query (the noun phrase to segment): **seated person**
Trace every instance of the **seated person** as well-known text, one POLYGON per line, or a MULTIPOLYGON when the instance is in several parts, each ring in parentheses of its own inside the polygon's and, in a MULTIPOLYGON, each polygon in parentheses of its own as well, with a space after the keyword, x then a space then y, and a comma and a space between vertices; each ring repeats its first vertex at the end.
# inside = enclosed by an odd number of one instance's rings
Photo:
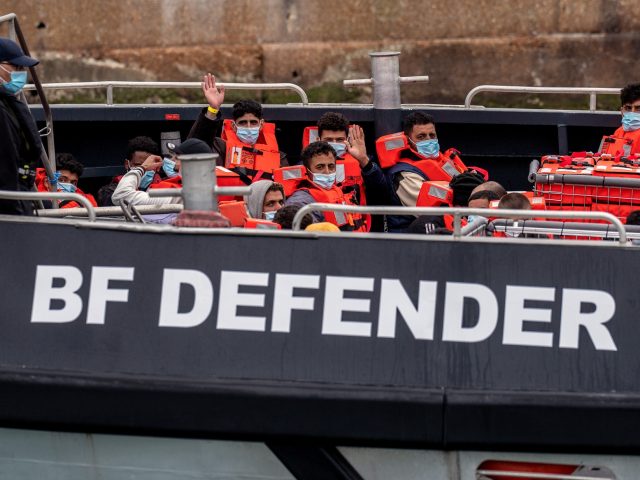
POLYGON ((284 189, 281 184, 268 180, 260 180, 250 185, 251 192, 249 196, 245 196, 245 201, 250 218, 263 219, 273 221, 277 211, 284 206, 285 196, 284 189))
POLYGON ((611 137, 604 137, 600 149, 600 153, 608 153, 614 155, 622 155, 627 156, 633 154, 640 153, 640 83, 636 84, 630 84, 622 89, 620 95, 621 103, 622 125, 615 131, 611 137))
MULTIPOLYGON (((336 152, 327 142, 319 141, 308 145, 301 153, 302 162, 306 170, 307 177, 298 181, 293 193, 284 204, 302 206, 312 203, 326 203, 350 205, 354 205, 350 198, 344 194, 340 188, 336 186, 336 152)), ((315 222, 327 221, 336 225, 343 231, 366 231, 366 225, 361 215, 355 214, 345 214, 330 212, 313 212, 313 217, 315 222)))
POLYGON ((531 210, 531 204, 528 198, 524 194, 517 192, 513 192, 505 195, 501 198, 498 204, 498 208, 501 209, 526 210, 531 210))
POLYGON ((479 190, 472 193, 469 199, 468 204, 469 208, 479 208, 486 209, 490 208, 491 202, 496 200, 500 200, 500 196, 491 190, 479 190))
POLYGON ((224 87, 217 87, 214 76, 208 74, 203 77, 202 89, 209 106, 201 111, 189 134, 188 138, 197 138, 204 141, 219 155, 218 165, 231 169, 243 175, 247 184, 262 178, 271 178, 270 174, 278 167, 287 165, 286 154, 279 151, 275 131, 275 124, 264 122, 262 106, 254 100, 242 100, 233 105, 232 120, 223 120, 220 111, 225 95, 224 87))
MULTIPOLYGON (((361 173, 360 178, 353 182, 345 181, 341 186, 344 192, 348 193, 354 189, 354 183, 359 183, 360 186, 364 187, 364 191, 356 190, 353 199, 354 203, 361 205, 387 205, 389 201, 389 193, 387 181, 381 169, 367 154, 363 129, 359 126, 355 125, 350 126, 348 119, 342 114, 334 112, 327 112, 321 116, 317 123, 318 140, 327 142, 335 149, 337 161, 349 162, 357 164, 361 173)), ((348 170, 348 165, 344 168, 348 170)))
POLYGON ((473 195, 478 192, 487 190, 493 192, 497 196, 496 200, 501 198, 508 193, 502 185, 495 181, 487 181, 475 187, 470 194, 473 195))
MULTIPOLYGON (((425 180, 444 181, 450 181, 457 175, 466 171, 466 167, 459 158, 456 151, 451 149, 444 153, 440 152, 434 117, 420 112, 412 112, 405 119, 403 123, 403 134, 395 134, 378 139, 378 153, 381 165, 389 168, 386 172, 390 193, 392 205, 415 207, 422 184, 425 180), (392 145, 396 152, 388 155, 385 151, 386 145, 392 145), (387 157, 395 157, 389 161, 387 157), (394 146, 399 143, 399 149, 394 146), (402 146, 403 142, 407 145, 402 146)), ((387 216, 387 224, 389 232, 404 232, 411 223, 415 220, 415 216, 399 215, 387 216)))
MULTIPOLYGON (((84 170, 84 166, 70 153, 58 153, 56 156, 56 170, 54 179, 49 180, 43 167, 36 170, 36 187, 39 192, 49 192, 53 190, 70 193, 76 193, 85 197, 95 208, 97 205, 96 201, 92 194, 87 194, 78 188, 78 182, 84 170)), ((78 203, 72 200, 61 200, 58 204, 59 208, 72 208, 79 207, 84 208, 84 205, 78 203)))
MULTIPOLYGON (((274 217, 273 222, 279 224, 282 229, 291 230, 293 224, 293 220, 298 211, 302 208, 300 205, 286 205, 277 211, 274 217)), ((310 225, 314 223, 313 218, 311 214, 306 214, 303 218, 301 224, 301 229, 304 230, 310 225)))
MULTIPOLYGON (((157 156, 161 155, 160 148, 156 142, 150 138, 145 136, 139 136, 129 140, 127 147, 124 163, 125 173, 129 171, 134 167, 139 166, 151 155, 157 156)), ((111 182, 99 189, 97 196, 100 206, 114 206, 112 199, 112 195, 123 176, 122 174, 113 178, 111 182)), ((149 171, 144 174, 143 179, 139 182, 138 189, 145 191, 152 183, 157 183, 163 180, 161 172, 149 171)))
MULTIPOLYGON (((164 163, 163 159, 157 155, 149 155, 140 165, 134 166, 123 176, 113 193, 112 202, 119 204, 123 199, 132 205, 157 205, 182 203, 182 197, 152 197, 146 192, 139 190, 139 185, 142 178, 149 172, 156 172, 163 167, 164 163)), ((169 179, 155 184, 159 188, 181 188, 182 178, 179 176, 181 163, 177 156, 179 155, 205 153, 212 153, 211 148, 203 141, 196 139, 189 139, 178 146, 174 146, 173 151, 174 170, 178 174, 169 179)))

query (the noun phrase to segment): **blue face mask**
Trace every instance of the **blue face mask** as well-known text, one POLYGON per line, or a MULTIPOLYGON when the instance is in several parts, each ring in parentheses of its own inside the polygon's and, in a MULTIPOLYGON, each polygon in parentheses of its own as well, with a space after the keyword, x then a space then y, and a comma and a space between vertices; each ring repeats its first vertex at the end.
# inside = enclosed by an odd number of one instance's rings
POLYGON ((74 185, 70 183, 61 182, 57 182, 57 190, 61 192, 70 193, 75 193, 77 189, 78 188, 74 185))
POLYGON ((313 182, 319 186, 324 189, 330 189, 334 186, 336 179, 336 172, 328 174, 313 173, 313 182))
POLYGON ((341 159, 344 155, 346 151, 346 146, 344 143, 332 142, 328 142, 334 150, 336 153, 336 157, 341 159))
POLYGON ((148 187, 151 183, 154 177, 155 173, 152 169, 151 171, 144 172, 146 173, 142 176, 139 186, 140 189, 147 189, 148 187))
MULTIPOLYGON (((22 90, 25 85, 27 81, 27 71, 15 71, 10 73, 11 79, 9 82, 1 81, 1 84, 5 91, 6 91, 10 94, 16 94, 22 90)), ((9 71, 3 68, 4 71, 9 71)))
POLYGON ((415 144, 418 151, 421 155, 427 158, 434 158, 438 157, 439 153, 439 143, 437 139, 432 139, 428 140, 425 140, 417 142, 415 144))
POLYGON ((260 127, 237 127, 236 133, 238 137, 242 142, 246 144, 253 145, 257 142, 259 135, 260 131, 260 127))
POLYGON ((166 157, 164 158, 163 159, 163 169, 166 174, 169 178, 177 176, 178 174, 175 170, 175 168, 176 162, 171 159, 172 158, 166 157))
POLYGON ((273 221, 277 212, 278 211, 270 211, 268 212, 263 212, 264 219, 269 221, 273 221))
POLYGON ((630 131, 634 131, 640 129, 640 113, 634 112, 625 112, 622 117, 622 122, 623 130, 626 132, 630 131))

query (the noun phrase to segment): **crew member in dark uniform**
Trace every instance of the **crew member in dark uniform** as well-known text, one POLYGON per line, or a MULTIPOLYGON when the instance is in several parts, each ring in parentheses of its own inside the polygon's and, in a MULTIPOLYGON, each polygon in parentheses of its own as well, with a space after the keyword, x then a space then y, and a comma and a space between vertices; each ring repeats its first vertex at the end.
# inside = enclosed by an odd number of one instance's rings
MULTIPOLYGON (((34 183, 36 167, 41 157, 42 146, 36 125, 27 107, 18 97, 27 80, 27 68, 39 64, 38 60, 25 55, 21 48, 12 40, 5 38, 0 38, 0 190, 25 191, 30 191, 34 183)), ((0 200, 0 214, 9 214, 28 215, 33 214, 33 202, 27 202, 7 200, 0 200)))

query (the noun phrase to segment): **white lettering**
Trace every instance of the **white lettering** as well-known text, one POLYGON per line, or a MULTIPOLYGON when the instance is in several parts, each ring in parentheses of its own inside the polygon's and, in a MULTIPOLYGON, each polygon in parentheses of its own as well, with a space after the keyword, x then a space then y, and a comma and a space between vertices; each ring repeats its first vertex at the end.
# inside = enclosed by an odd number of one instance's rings
POLYGON ((363 312, 368 313, 370 310, 370 299, 364 299, 344 298, 344 290, 372 292, 374 288, 374 278, 326 276, 326 282, 322 330, 322 334, 328 335, 371 336, 371 323, 367 322, 342 321, 342 313, 346 311, 355 312, 363 312))
POLYGON ((265 307, 265 294, 238 293, 240 285, 258 286, 267 287, 269 280, 269 273, 245 272, 222 271, 220 285, 220 299, 218 311, 217 325, 217 329, 230 330, 265 331, 266 317, 246 316, 241 316, 237 315, 237 306, 265 307))
POLYGON ((378 337, 395 338, 397 313, 400 313, 413 335, 416 339, 433 340, 437 286, 437 282, 420 281, 419 288, 418 308, 415 307, 399 280, 395 279, 382 279, 381 286, 379 315, 378 320, 378 337))
POLYGON ((132 281, 134 277, 134 268, 104 267, 93 267, 92 270, 91 282, 87 315, 87 324, 105 324, 106 307, 107 301, 118 302, 128 302, 128 289, 109 289, 109 280, 132 281))
POLYGON ((208 318, 212 308, 214 297, 213 287, 209 278, 202 271, 185 269, 163 269, 163 277, 159 323, 159 327, 171 327, 188 328, 198 326, 208 318), (179 312, 180 294, 182 284, 190 285, 194 290, 194 304, 189 312, 179 312))
POLYGON ((597 290, 563 289, 563 293, 561 313, 560 340, 560 348, 568 348, 577 349, 579 345, 579 331, 581 325, 586 329, 596 349, 601 350, 617 351, 617 348, 609 331, 605 325, 614 315, 616 307, 614 298, 607 292, 597 290), (592 313, 581 313, 582 304, 591 304, 596 307, 592 313))
POLYGON ((492 291, 484 285, 467 283, 447 282, 446 287, 443 327, 443 340, 454 342, 479 342, 485 340, 492 334, 496 327, 498 319, 498 302, 492 291), (474 299, 479 305, 479 313, 476 325, 469 327, 463 327, 464 313, 464 298, 474 299))
POLYGON ((524 308, 525 300, 554 301, 555 297, 555 288, 549 288, 518 286, 506 286, 503 340, 503 344, 529 346, 553 347, 553 332, 540 332, 524 331, 524 321, 551 323, 551 309, 535 308, 524 308))
POLYGON ((82 311, 83 303, 81 297, 76 293, 81 287, 83 280, 83 275, 77 267, 60 265, 45 266, 37 265, 31 319, 31 323, 65 323, 72 322, 78 318, 82 311), (64 304, 62 309, 51 310, 51 300, 61 300, 64 304), (64 284, 58 288, 53 286, 54 279, 64 279, 64 284))
POLYGON ((271 330, 274 332, 290 332, 291 317, 293 310, 305 310, 312 311, 314 308, 314 297, 297 297, 293 295, 295 288, 300 288, 315 289, 319 288, 320 277, 317 275, 276 274, 275 279, 274 302, 273 306, 272 325, 271 330))

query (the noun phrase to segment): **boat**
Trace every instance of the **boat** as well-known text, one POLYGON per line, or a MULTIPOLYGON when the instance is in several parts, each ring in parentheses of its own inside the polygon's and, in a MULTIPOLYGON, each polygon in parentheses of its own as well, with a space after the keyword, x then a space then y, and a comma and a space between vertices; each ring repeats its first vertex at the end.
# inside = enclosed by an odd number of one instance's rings
MULTIPOLYGON (((88 207, 85 211, 32 217, 0 216, 5 247, 0 251, 2 322, 0 341, 0 460, 8 478, 210 478, 355 479, 410 478, 461 480, 534 479, 634 479, 640 466, 640 386, 636 374, 640 367, 636 320, 639 302, 633 279, 640 266, 637 247, 626 240, 640 233, 607 213, 565 212, 566 219, 607 220, 611 227, 592 227, 594 239, 494 238, 465 235, 458 218, 470 211, 451 207, 458 226, 451 237, 373 233, 347 235, 300 231, 188 228, 109 219, 115 212, 88 207)), ((532 158, 592 149, 619 121, 617 112, 504 109, 458 106, 310 105, 303 103, 265 107, 265 116, 282 126, 282 149, 295 153, 304 128, 325 111, 340 111, 364 128, 369 139, 386 132, 408 110, 434 113, 444 143, 452 143, 512 190, 532 189, 527 179, 532 158)), ((120 144, 134 131, 158 135, 168 128, 185 135, 200 106, 54 105, 31 108, 38 122, 55 122, 55 146, 88 159, 87 177, 97 179, 118 173, 120 144)), ((527 228, 514 212, 506 228, 527 228)), ((392 207, 350 207, 389 214, 392 207)), ((593 236, 580 225, 570 235, 593 236)), ((313 204, 310 209, 340 208, 313 204)))

